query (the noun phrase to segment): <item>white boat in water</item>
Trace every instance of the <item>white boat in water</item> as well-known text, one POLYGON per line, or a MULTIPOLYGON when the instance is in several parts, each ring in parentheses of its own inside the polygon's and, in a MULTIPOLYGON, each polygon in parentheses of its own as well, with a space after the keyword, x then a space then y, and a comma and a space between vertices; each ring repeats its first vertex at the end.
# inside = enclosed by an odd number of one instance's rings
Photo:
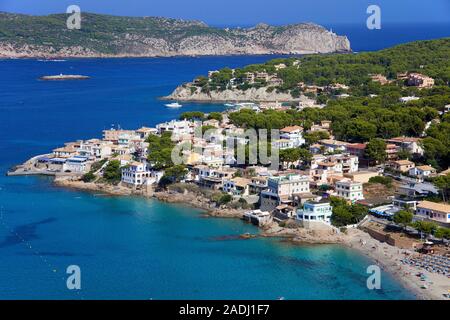
POLYGON ((174 103, 165 104, 166 107, 171 108, 179 108, 183 106, 177 102, 176 102, 174 103))
POLYGON ((235 104, 227 103, 225 103, 224 106, 229 107, 235 107, 235 104))

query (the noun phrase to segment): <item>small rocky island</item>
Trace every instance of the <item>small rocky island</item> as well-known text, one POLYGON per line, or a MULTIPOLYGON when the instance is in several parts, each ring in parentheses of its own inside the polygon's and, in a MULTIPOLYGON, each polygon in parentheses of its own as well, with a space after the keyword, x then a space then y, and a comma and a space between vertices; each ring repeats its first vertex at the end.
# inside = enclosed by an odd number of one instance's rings
POLYGON ((91 78, 89 76, 79 75, 70 75, 58 74, 60 75, 55 75, 43 76, 39 78, 41 80, 48 81, 52 81, 71 80, 86 80, 91 78))

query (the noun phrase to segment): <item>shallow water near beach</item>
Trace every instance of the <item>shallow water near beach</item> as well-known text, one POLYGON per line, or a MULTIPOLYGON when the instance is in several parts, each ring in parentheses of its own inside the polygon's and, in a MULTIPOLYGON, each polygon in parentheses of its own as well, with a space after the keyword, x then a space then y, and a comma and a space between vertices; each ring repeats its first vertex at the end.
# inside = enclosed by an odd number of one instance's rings
POLYGON ((49 177, 7 177, 3 175, 8 168, 34 155, 45 153, 67 141, 101 136, 101 131, 114 124, 126 128, 136 128, 143 125, 152 126, 159 122, 178 117, 180 113, 188 110, 221 111, 225 106, 217 104, 186 104, 179 110, 167 109, 157 97, 167 94, 177 85, 207 71, 227 66, 233 67, 265 61, 268 57, 219 57, 142 59, 70 60, 63 62, 41 62, 34 60, 0 61, 0 155, 0 299, 276 299, 282 296, 286 299, 413 299, 413 295, 405 289, 390 275, 382 273, 382 290, 368 290, 366 286, 367 268, 373 262, 355 251, 335 245, 297 246, 269 238, 235 239, 244 232, 257 233, 258 229, 235 219, 204 218, 201 212, 182 205, 172 205, 134 197, 111 197, 99 194, 56 188, 49 177), (37 80, 39 76, 60 73, 84 74, 93 77, 85 81, 46 82, 37 80), (76 292, 66 288, 66 267, 77 264, 81 269, 81 290, 76 292))

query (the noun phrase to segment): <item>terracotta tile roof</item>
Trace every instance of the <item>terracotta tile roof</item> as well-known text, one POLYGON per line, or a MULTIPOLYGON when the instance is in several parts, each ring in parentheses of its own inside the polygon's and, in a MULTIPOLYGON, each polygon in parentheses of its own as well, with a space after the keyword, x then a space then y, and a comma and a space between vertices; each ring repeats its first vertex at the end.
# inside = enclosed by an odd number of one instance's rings
POLYGON ((289 126, 284 128, 283 128, 279 131, 284 132, 293 132, 298 130, 303 131, 303 128, 299 126, 289 126))
POLYGON ((447 213, 450 213, 450 205, 442 203, 437 203, 429 201, 422 201, 418 203, 417 207, 427 209, 439 211, 447 213))

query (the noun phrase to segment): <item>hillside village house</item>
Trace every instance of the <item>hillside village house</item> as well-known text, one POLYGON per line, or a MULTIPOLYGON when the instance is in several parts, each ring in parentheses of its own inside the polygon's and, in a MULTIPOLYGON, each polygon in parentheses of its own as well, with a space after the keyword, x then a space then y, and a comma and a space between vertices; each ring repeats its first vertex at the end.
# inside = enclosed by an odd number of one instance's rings
POLYGON ((348 143, 346 142, 330 139, 323 139, 318 142, 318 144, 324 147, 326 153, 327 152, 331 152, 329 153, 336 152, 344 152, 348 143))
POLYGON ((311 201, 305 202, 302 209, 297 209, 296 220, 302 222, 304 227, 309 227, 315 223, 323 223, 327 225, 331 225, 332 206, 328 200, 322 199, 323 200, 313 202, 311 201))
POLYGON ((388 161, 392 160, 396 160, 398 157, 398 147, 394 144, 386 144, 386 151, 385 149, 387 159, 388 161))
POLYGON ((390 167, 397 171, 403 172, 407 172, 411 169, 415 167, 415 163, 411 161, 407 160, 396 160, 398 161, 393 161, 388 164, 390 167))
POLYGON ((417 204, 416 214, 420 217, 434 221, 442 225, 446 226, 450 226, 450 205, 442 203, 438 203, 427 201, 422 201, 417 204))
POLYGON ((144 140, 151 134, 157 134, 158 130, 156 128, 142 127, 140 129, 136 130, 136 134, 139 135, 140 138, 144 140))
POLYGON ((420 138, 410 137, 394 137, 396 138, 387 139, 386 141, 387 143, 394 144, 401 149, 407 150, 407 151, 413 155, 415 154, 418 155, 423 155, 424 150, 423 149, 420 144, 421 139, 420 138))
POLYGON ((176 139, 180 136, 186 135, 191 136, 194 132, 196 125, 193 121, 183 120, 171 120, 171 121, 158 124, 156 127, 158 134, 161 134, 165 132, 172 132, 172 135, 174 139, 176 139))
POLYGON ((285 175, 275 176, 268 178, 268 189, 261 192, 260 198, 261 206, 261 210, 266 211, 272 211, 281 204, 290 204, 294 202, 294 195, 310 194, 309 177, 307 176, 296 174, 287 174, 285 175))
POLYGON ((430 177, 436 175, 436 169, 428 165, 422 165, 424 166, 419 166, 409 169, 409 174, 413 176, 424 177, 430 177))
POLYGON ((429 88, 433 87, 435 82, 433 78, 423 75, 419 73, 411 73, 408 75, 407 84, 410 86, 415 86, 421 88, 429 88))
POLYGON ((135 131, 133 130, 112 129, 111 129, 107 130, 103 130, 103 140, 106 141, 111 141, 115 143, 117 143, 119 139, 119 135, 125 134, 134 135, 135 135, 135 131))
POLYGON ((303 129, 302 127, 298 126, 287 126, 289 127, 282 128, 280 131, 280 138, 288 140, 293 142, 293 147, 298 147, 304 144, 305 142, 302 135, 303 129))
POLYGON ((355 201, 364 199, 363 192, 363 187, 362 183, 358 182, 351 181, 350 179, 346 178, 336 182, 335 186, 337 196, 353 202, 355 201))

